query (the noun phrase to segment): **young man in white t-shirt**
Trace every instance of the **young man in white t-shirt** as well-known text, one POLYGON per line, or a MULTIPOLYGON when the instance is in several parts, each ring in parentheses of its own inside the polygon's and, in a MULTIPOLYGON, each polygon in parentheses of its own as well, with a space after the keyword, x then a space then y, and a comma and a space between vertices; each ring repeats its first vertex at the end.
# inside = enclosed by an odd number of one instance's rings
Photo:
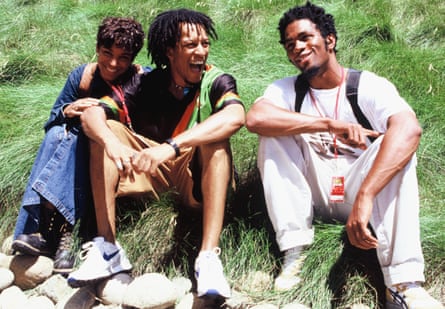
POLYGON ((283 270, 274 282, 277 290, 288 290, 300 282, 298 275, 303 261, 302 250, 313 242, 314 232, 312 222, 314 214, 328 220, 339 220, 346 223, 346 232, 351 244, 365 250, 375 248, 387 288, 387 308, 443 308, 441 304, 432 298, 419 284, 424 281, 424 262, 420 241, 419 216, 419 203, 415 154, 422 132, 414 112, 388 80, 366 71, 361 73, 358 89, 358 107, 371 125, 372 129, 365 129, 356 118, 352 106, 346 97, 345 82, 350 71, 339 64, 336 57, 336 47, 337 37, 333 17, 322 9, 308 2, 305 6, 294 7, 284 14, 279 24, 281 42, 291 63, 302 72, 301 77, 308 82, 309 87, 299 111, 295 111, 296 94, 295 87, 296 76, 280 79, 268 86, 263 96, 257 99, 248 113, 246 126, 249 130, 259 135, 258 165, 262 180, 268 212, 276 233, 276 237, 280 250, 284 252, 283 270), (370 138, 376 139, 371 144, 370 138))

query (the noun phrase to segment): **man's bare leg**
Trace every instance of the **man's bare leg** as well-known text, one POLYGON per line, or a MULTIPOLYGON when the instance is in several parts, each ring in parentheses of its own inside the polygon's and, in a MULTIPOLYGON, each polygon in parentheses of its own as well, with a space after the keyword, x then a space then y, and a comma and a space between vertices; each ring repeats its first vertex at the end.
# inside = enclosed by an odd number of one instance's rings
POLYGON ((132 266, 126 256, 125 252, 116 241, 115 212, 115 189, 119 180, 119 174, 115 165, 104 152, 104 149, 97 143, 91 142, 90 147, 91 154, 90 157, 90 173, 93 192, 93 198, 95 206, 98 235, 93 241, 86 244, 83 247, 85 253, 83 262, 78 269, 70 274, 67 279, 69 285, 74 288, 93 284, 120 272, 131 270, 132 266))
POLYGON ((228 140, 223 142, 205 145, 200 148, 202 167, 202 182, 203 204, 203 231, 201 251, 212 250, 218 246, 223 224, 228 185, 231 177, 232 164, 228 140))
POLYGON ((90 173, 96 217, 98 236, 103 236, 106 241, 114 243, 116 238, 115 213, 115 191, 119 178, 118 170, 114 162, 112 162, 104 152, 104 149, 98 144, 94 142, 90 142, 90 173))
POLYGON ((232 164, 229 144, 228 140, 220 143, 214 143, 206 145, 200 147, 200 158, 202 165, 202 182, 203 204, 203 232, 201 248, 199 255, 195 262, 195 273, 197 281, 197 292, 198 296, 218 296, 226 298, 231 296, 231 292, 230 287, 225 277, 222 264, 219 257, 220 251, 218 244, 223 225, 224 216, 227 192, 232 170, 232 164))

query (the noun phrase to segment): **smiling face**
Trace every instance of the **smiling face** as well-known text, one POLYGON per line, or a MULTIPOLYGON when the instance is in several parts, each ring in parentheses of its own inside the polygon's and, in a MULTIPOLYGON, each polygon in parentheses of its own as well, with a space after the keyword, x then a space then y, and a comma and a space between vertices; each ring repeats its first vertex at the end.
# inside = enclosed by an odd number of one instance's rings
POLYGON ((198 25, 192 24, 181 24, 181 36, 174 48, 168 48, 167 52, 167 56, 169 60, 172 77, 174 83, 181 86, 191 86, 200 82, 205 66, 208 57, 210 45, 210 40, 204 28, 198 25))
POLYGON ((129 67, 132 63, 133 57, 132 53, 123 48, 119 48, 114 45, 110 48, 107 48, 103 46, 98 47, 96 51, 98 56, 97 60, 100 73, 102 78, 106 81, 111 83, 127 71, 129 67))
POLYGON ((293 65, 298 68, 301 72, 311 76, 315 75, 328 69, 331 59, 335 59, 335 36, 331 34, 324 39, 315 24, 308 19, 300 19, 294 21, 287 26, 285 31, 284 46, 288 58, 293 65))

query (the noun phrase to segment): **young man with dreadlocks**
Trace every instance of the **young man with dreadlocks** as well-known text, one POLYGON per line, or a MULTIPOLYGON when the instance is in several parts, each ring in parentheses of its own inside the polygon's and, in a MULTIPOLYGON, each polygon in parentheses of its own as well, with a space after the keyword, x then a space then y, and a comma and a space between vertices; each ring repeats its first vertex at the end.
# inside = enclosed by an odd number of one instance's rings
POLYGON ((376 249, 378 258, 387 288, 387 308, 443 308, 419 284, 424 281, 424 261, 420 244, 419 205, 415 154, 421 135, 421 128, 412 109, 388 80, 368 71, 361 72, 355 100, 348 100, 347 94, 350 84, 350 76, 357 76, 357 72, 339 65, 336 55, 337 36, 333 16, 326 13, 324 9, 309 3, 294 7, 285 13, 279 23, 280 38, 289 60, 302 74, 281 79, 268 86, 263 96, 254 103, 247 115, 247 129, 260 135, 258 165, 262 179, 268 211, 276 233, 276 238, 280 248, 284 253, 283 268, 274 285, 280 290, 289 290, 300 282, 299 273, 303 260, 302 250, 313 242, 314 234, 312 223, 314 214, 324 219, 345 222, 348 239, 352 245, 365 250, 376 249), (296 108, 297 95, 301 77, 307 84, 300 107, 296 108), (369 129, 357 112, 357 106, 371 125, 369 129), (367 137, 376 138, 372 143, 367 137))
MULTIPOLYGON (((80 124, 80 115, 90 107, 100 104, 99 98, 109 96, 120 102, 113 89, 117 87, 125 89, 138 76, 139 66, 133 65, 133 61, 142 48, 145 34, 140 23, 130 18, 109 17, 104 19, 98 28, 96 44, 97 63, 84 64, 74 69, 69 75, 63 88, 54 104, 44 128, 45 136, 37 154, 23 198, 16 224, 12 248, 19 253, 36 256, 43 255, 54 258, 54 272, 64 274, 71 272, 74 264, 74 259, 70 252, 73 225, 81 218, 85 218, 91 207, 92 201, 88 169, 88 141, 82 131, 80 124)), ((79 234, 83 237, 89 237, 88 224, 81 222, 81 230, 79 234)))
POLYGON ((218 245, 223 222, 227 191, 232 175, 232 162, 229 138, 245 124, 245 110, 237 92, 235 79, 217 68, 207 64, 211 39, 217 38, 212 19, 201 13, 185 9, 165 11, 158 15, 150 26, 148 36, 148 52, 157 68, 144 76, 138 95, 127 102, 128 120, 132 125, 127 127, 116 121, 106 119, 107 111, 97 107, 92 108, 82 114, 82 124, 91 141, 91 174, 99 237, 90 242, 88 256, 78 270, 70 274, 68 281, 71 286, 80 286, 106 278, 117 272, 131 269, 131 265, 125 256, 125 252, 116 240, 115 219, 115 197, 145 193, 157 197, 162 192, 173 189, 177 192, 178 202, 186 206, 202 208, 203 213, 201 249, 195 263, 198 296, 209 295, 230 296, 230 288, 224 276, 221 262, 218 256, 220 252, 218 245))

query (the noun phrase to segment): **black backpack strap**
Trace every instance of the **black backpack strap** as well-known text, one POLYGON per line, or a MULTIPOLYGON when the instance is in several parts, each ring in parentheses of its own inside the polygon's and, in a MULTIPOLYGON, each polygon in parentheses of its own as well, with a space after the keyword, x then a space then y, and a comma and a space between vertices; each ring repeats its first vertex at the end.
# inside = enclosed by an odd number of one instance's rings
POLYGON ((301 75, 298 75, 294 86, 296 95, 295 102, 295 110, 296 112, 300 112, 302 104, 303 101, 305 96, 309 89, 309 84, 307 80, 301 75))
MULTIPOLYGON (((361 71, 353 69, 348 69, 348 72, 346 80, 346 95, 355 116, 358 122, 366 129, 373 130, 372 126, 366 117, 361 110, 358 104, 358 87, 361 75, 361 71)), ((295 100, 295 111, 300 112, 303 100, 310 87, 308 81, 300 75, 298 75, 294 86, 296 95, 295 100)), ((372 143, 376 138, 368 137, 372 143)))
MULTIPOLYGON (((373 130, 372 126, 366 117, 361 110, 358 104, 358 87, 360 79, 361 71, 353 69, 348 69, 348 72, 346 82, 346 95, 355 116, 360 124, 366 129, 373 130)), ((372 142, 376 139, 372 137, 368 137, 372 142)))

